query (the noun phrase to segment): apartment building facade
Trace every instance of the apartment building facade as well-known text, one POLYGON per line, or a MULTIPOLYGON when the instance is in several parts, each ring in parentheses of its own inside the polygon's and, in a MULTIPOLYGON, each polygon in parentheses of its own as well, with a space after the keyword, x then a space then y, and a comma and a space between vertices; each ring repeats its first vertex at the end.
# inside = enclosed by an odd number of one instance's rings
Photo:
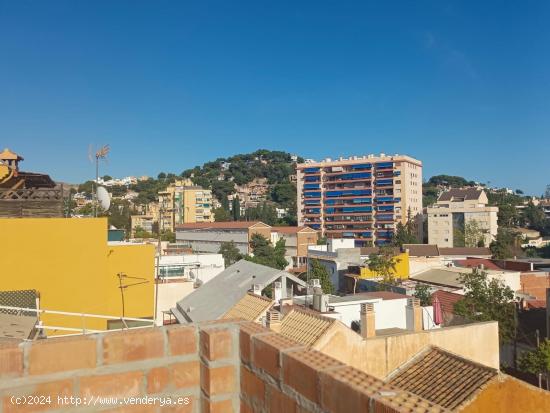
POLYGON ((195 185, 189 180, 180 180, 169 185, 165 191, 159 192, 159 229, 174 231, 176 226, 182 224, 190 223, 213 222, 215 217, 212 211, 212 191, 195 185))
POLYGON ((470 247, 483 246, 487 247, 496 236, 498 228, 497 217, 499 208, 495 206, 488 206, 488 199, 484 190, 475 188, 467 188, 465 189, 452 189, 441 194, 435 204, 431 207, 427 208, 429 244, 435 244, 439 247, 470 247), (474 222, 479 236, 468 233, 474 222), (467 245, 474 238, 478 239, 475 245, 467 245))
POLYGON ((409 218, 416 220, 418 236, 422 240, 422 162, 409 156, 380 154, 379 156, 369 155, 359 157, 341 158, 337 160, 328 159, 318 162, 310 160, 297 165, 297 183, 298 225, 304 225, 320 231, 326 238, 353 238, 357 247, 388 244, 394 234, 397 223, 406 223, 409 218))

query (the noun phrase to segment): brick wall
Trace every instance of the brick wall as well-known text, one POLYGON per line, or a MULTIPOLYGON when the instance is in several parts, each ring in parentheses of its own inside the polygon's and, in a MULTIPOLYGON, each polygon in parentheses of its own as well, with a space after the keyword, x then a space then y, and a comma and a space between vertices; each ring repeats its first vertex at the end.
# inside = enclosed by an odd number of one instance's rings
POLYGON ((297 413, 316 412, 439 412, 443 410, 413 395, 387 386, 381 381, 253 323, 226 320, 190 326, 171 326, 66 338, 54 338, 38 342, 18 344, 1 344, 0 349, 0 412, 65 411, 153 412, 293 412, 297 413), (187 398, 189 403, 170 407, 153 404, 77 406, 57 403, 57 396, 80 397, 82 401, 100 397, 139 398, 143 404, 144 396, 157 397, 187 398), (32 396, 51 396, 51 402, 40 405, 15 405, 12 396, 24 398, 32 396))

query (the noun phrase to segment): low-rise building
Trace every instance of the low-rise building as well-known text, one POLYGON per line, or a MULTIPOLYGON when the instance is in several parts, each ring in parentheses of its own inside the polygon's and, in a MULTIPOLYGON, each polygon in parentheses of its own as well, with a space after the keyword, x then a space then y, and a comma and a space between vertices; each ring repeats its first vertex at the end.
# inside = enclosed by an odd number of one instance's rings
POLYGON ((274 246, 278 240, 283 239, 285 242, 287 260, 288 260, 291 267, 299 267, 306 264, 308 252, 308 248, 317 244, 318 236, 318 231, 308 227, 284 226, 277 226, 271 228, 271 241, 274 246))
POLYGON ((464 247, 488 246, 497 234, 498 226, 497 222, 498 206, 488 206, 488 199, 484 190, 475 188, 467 188, 465 189, 452 189, 441 194, 434 205, 427 208, 428 224, 428 244, 435 244, 441 247, 464 247), (476 225, 476 234, 469 234, 476 225))
POLYGON ((260 234, 270 241, 272 227, 259 221, 234 221, 232 222, 223 222, 201 223, 183 224, 176 226, 176 238, 177 242, 188 245, 192 248, 194 252, 205 253, 218 253, 223 242, 233 242, 241 254, 251 254, 250 240, 254 234, 260 234))

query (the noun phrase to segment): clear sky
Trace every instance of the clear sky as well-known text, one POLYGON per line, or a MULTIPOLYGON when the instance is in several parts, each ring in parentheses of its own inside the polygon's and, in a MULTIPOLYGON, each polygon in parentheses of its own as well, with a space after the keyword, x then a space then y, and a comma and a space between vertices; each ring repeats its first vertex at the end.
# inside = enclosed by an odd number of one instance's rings
POLYGON ((447 173, 541 195, 550 177, 550 2, 546 1, 329 1, 46 1, 0 0, 0 146, 14 149, 26 158, 22 169, 49 173, 56 179, 75 183, 92 177, 95 171, 87 159, 88 145, 111 144, 111 160, 101 171, 113 176, 154 175, 161 171, 178 173, 203 162, 261 148, 283 150, 316 159, 379 152, 408 154, 424 161, 424 176, 447 173))

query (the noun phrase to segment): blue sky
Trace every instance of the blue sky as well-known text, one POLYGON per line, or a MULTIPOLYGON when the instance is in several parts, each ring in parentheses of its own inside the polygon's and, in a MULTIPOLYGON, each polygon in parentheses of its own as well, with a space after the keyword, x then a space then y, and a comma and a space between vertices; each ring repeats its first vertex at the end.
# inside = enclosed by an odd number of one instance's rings
POLYGON ((313 158, 345 156, 380 152, 409 154, 424 161, 424 176, 447 173, 540 194, 550 181, 550 2, 546 1, 275 1, 111 1, 0 1, 0 146, 9 147, 25 156, 24 169, 49 173, 56 179, 75 183, 89 178, 95 173, 87 158, 88 145, 111 144, 110 163, 101 171, 114 176, 155 175, 160 171, 178 172, 206 161, 262 148, 283 150, 313 158))

